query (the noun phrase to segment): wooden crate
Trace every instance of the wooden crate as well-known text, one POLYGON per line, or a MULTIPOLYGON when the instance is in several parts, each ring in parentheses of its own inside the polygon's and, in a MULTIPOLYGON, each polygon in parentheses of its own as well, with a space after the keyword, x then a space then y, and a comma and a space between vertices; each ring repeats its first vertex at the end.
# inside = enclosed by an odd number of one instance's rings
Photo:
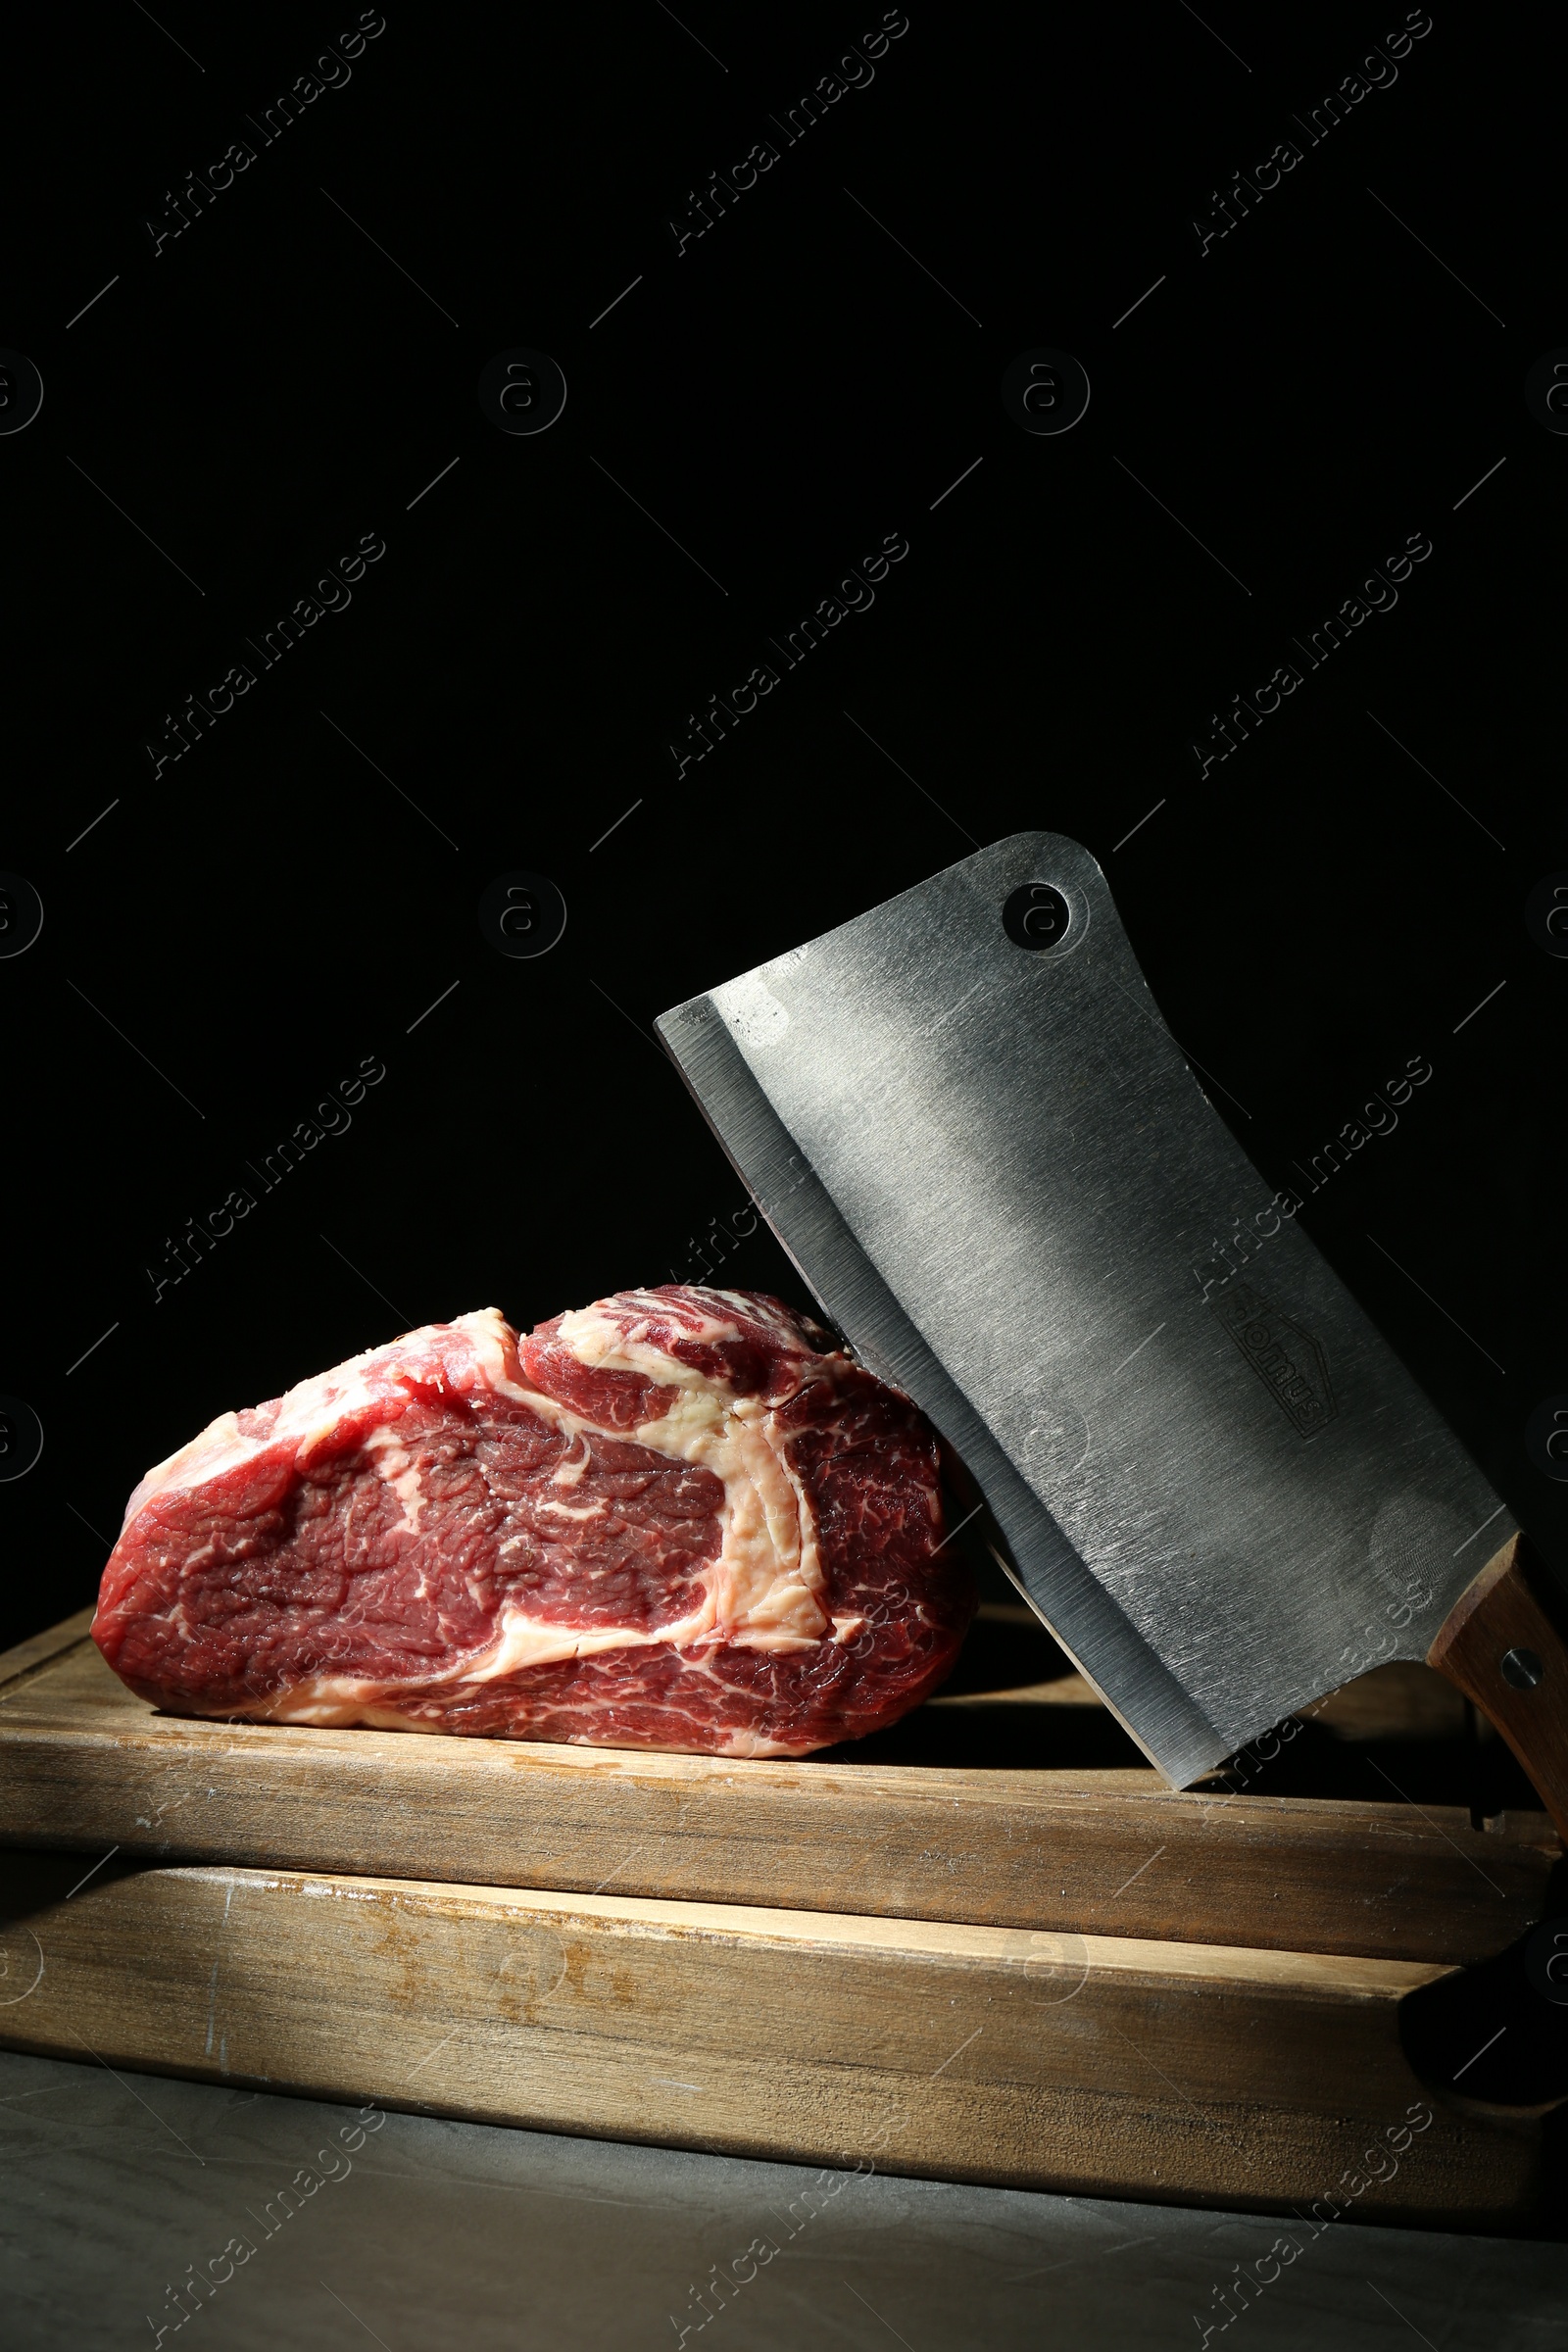
MULTIPOLYGON (((1483 2109, 1422 2082, 1400 2039, 1412 1995, 1508 1948, 1543 1912, 1558 1844, 1543 1815, 1517 1814, 1475 1829, 1467 1806, 1171 1790, 1126 1757, 1111 1720, 1034 1629, 996 1610, 988 1622, 1025 1681, 975 1668, 882 1746, 795 1763, 744 1762, 390 1734, 197 1723, 162 1716, 123 1690, 85 1640, 85 1615, 0 1659, 0 1839, 5 1942, 0 2042, 122 2065, 577 2132, 1027 2185, 1281 2210, 1346 2194, 1364 2155, 1429 2115, 1389 2177, 1351 2199, 1357 2213, 1483 2228, 1530 2226, 1548 2195, 1550 2118, 1483 2109), (1118 1754, 1112 1764, 920 1763, 920 1753, 993 1753, 1003 1718, 1028 1752, 1118 1754)), ((1352 1739, 1445 1740, 1456 1719, 1419 1671, 1342 1694, 1335 1721, 1352 1739)))

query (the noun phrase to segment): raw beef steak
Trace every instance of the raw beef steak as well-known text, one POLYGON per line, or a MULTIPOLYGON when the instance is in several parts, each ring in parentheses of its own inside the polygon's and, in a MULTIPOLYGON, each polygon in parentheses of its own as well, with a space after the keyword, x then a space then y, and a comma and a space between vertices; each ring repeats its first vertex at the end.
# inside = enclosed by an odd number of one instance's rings
POLYGON ((935 1435, 913 1406, 777 1300, 756 1294, 671 1286, 624 1293, 546 1322, 521 1341, 493 1307, 408 1334, 254 1409, 225 1414, 140 1482, 103 1578, 93 1636, 110 1664, 138 1694, 175 1713, 342 1727, 358 1725, 748 1756, 797 1755, 887 1726, 927 1695, 951 1668, 974 1607, 971 1576, 945 1535, 935 1435))

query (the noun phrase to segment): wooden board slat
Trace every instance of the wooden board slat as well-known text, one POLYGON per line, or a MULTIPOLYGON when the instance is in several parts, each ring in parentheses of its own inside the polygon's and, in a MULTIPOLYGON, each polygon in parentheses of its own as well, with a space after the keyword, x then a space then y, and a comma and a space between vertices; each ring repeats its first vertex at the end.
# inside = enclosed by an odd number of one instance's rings
POLYGON ((1446 1972, 1426 1964, 762 1909, 413 1883, 357 1876, 109 1864, 82 1886, 75 1858, 8 1854, 0 1868, 11 1980, 36 1950, 36 1984, 0 2010, 0 2035, 9 2045, 196 2077, 597 2135, 1051 2189, 1280 2211, 1333 2196, 1364 2217, 1489 2229, 1528 2219, 1543 2190, 1540 2120, 1494 2121, 1441 2101, 1415 2078, 1399 2046, 1399 2002, 1446 1972), (1397 2163, 1351 2200, 1346 2187, 1424 2115, 1397 2163))
POLYGON ((0 1653, 0 1696, 9 1699, 28 1682, 40 1667, 66 1652, 77 1649, 88 1640, 96 1606, 89 1605, 15 1646, 0 1653))
MULTIPOLYGON (((408 1734, 210 1723, 162 1715, 133 1696, 109 1671, 76 1619, 77 1634, 52 1650, 31 1643, 18 1678, 0 1684, 0 1841, 12 1844, 495 1885, 754 1903, 1017 1928, 1448 1961, 1473 1961, 1504 1949, 1541 1917, 1557 1842, 1544 1816, 1513 1815, 1478 1832, 1460 1808, 1170 1791, 1150 1769, 1004 1770, 846 1760, 744 1761, 408 1734)), ((1078 1696, 1037 1705, 1040 1748, 1052 1752, 1052 1719, 1077 1721, 1087 1712, 1078 1696)), ((1030 1702, 1004 1691, 1001 1701, 1021 1716, 1030 1702)))

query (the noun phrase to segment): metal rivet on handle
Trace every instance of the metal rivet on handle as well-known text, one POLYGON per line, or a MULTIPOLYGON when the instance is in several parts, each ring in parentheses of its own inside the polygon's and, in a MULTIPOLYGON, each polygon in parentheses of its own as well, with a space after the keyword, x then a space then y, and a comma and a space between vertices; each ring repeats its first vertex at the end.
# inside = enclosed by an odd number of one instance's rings
POLYGON ((1516 1646, 1509 1649, 1500 1660, 1500 1671, 1503 1678, 1510 1686, 1521 1690, 1534 1689, 1543 1679, 1544 1669, 1540 1655, 1528 1647, 1516 1646))
POLYGON ((1004 929, 1014 944, 1029 950, 1041 950, 1054 946, 1065 936, 1070 920, 1070 906, 1061 892, 1051 885, 1035 882, 1020 886, 1009 895, 1003 907, 1004 929))

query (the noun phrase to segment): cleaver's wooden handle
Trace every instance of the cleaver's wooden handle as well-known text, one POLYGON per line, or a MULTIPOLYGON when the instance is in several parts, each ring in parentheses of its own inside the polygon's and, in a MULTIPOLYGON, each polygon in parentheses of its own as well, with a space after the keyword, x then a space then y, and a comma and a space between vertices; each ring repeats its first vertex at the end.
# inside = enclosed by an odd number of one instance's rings
POLYGON ((1510 1745, 1541 1795, 1559 1834, 1568 1845, 1568 1642, 1559 1626, 1560 1606, 1548 1607, 1545 1572, 1532 1563, 1527 1539, 1516 1534, 1500 1549, 1460 1595, 1432 1644, 1427 1660, 1483 1710, 1510 1745))

